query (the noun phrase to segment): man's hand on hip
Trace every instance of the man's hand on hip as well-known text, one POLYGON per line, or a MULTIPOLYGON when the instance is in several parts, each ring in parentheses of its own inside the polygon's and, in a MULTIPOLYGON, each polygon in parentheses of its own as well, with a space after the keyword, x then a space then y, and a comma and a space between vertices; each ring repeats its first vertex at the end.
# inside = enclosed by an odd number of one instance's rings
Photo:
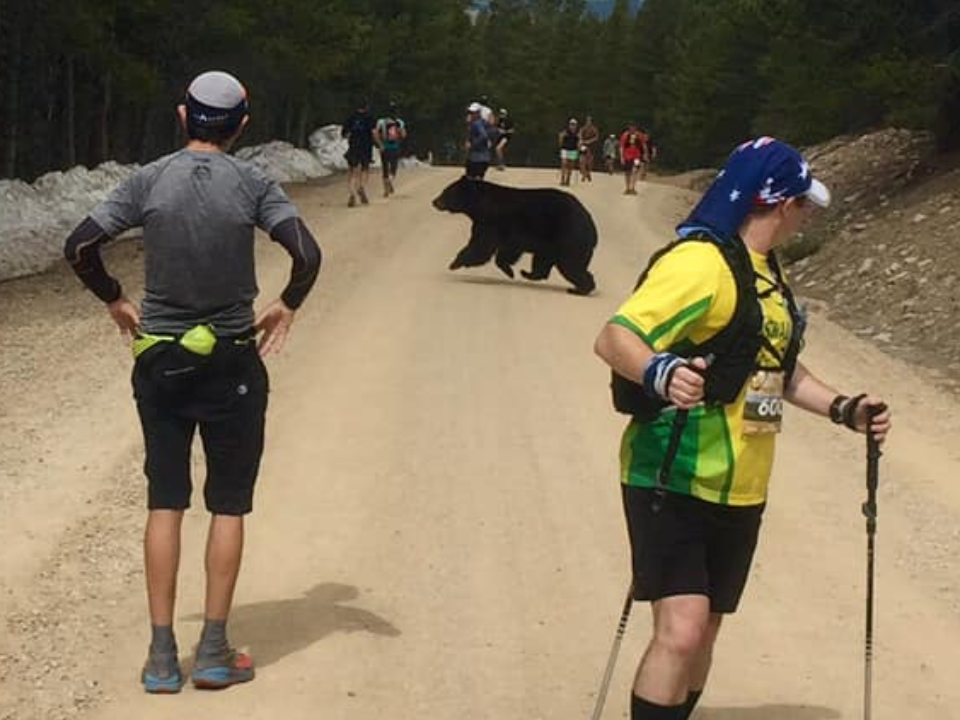
POLYGON ((276 300, 263 311, 257 319, 254 326, 255 331, 262 334, 258 341, 258 348, 261 358, 273 353, 279 353, 284 343, 295 316, 295 311, 286 306, 281 300, 276 300))
POLYGON ((130 340, 136 335, 139 330, 140 322, 140 314, 136 305, 131 302, 128 298, 122 296, 116 300, 106 305, 110 316, 118 327, 121 334, 125 339, 130 340))

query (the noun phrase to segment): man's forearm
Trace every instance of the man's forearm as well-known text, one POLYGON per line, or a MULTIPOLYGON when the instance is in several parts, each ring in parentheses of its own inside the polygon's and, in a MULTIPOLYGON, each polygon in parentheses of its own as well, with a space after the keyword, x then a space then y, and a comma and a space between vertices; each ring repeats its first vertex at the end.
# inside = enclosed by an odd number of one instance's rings
POLYGON ((281 295, 281 299, 287 307, 294 310, 300 307, 312 288, 318 276, 322 261, 321 250, 309 230, 298 216, 279 223, 271 232, 271 239, 283 246, 293 259, 293 265, 288 283, 281 295))
POLYGON ((87 216, 65 241, 64 255, 83 284, 101 300, 106 303, 114 302, 122 296, 122 289, 119 282, 107 273, 100 254, 100 245, 110 238, 92 218, 87 216))
POLYGON ((828 416, 830 405, 838 393, 811 373, 802 363, 798 363, 795 370, 789 386, 785 389, 784 397, 793 405, 822 416, 828 416))

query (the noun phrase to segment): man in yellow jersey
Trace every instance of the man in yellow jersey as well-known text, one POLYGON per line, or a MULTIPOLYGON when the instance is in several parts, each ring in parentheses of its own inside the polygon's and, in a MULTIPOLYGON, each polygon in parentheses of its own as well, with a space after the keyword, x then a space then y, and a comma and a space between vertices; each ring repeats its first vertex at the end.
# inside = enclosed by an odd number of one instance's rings
POLYGON ((653 258, 634 293, 598 335, 594 350, 614 371, 614 400, 619 410, 634 415, 624 434, 621 449, 622 492, 632 550, 634 599, 652 602, 654 634, 639 666, 633 690, 630 720, 683 720, 690 716, 705 684, 722 616, 735 611, 747 579, 759 531, 784 401, 864 433, 872 415, 871 431, 881 442, 892 425, 882 400, 870 395, 843 396, 819 380, 797 360, 804 321, 778 268, 773 250, 796 232, 815 206, 827 207, 831 198, 826 187, 812 177, 807 164, 794 148, 771 138, 760 138, 738 146, 690 216, 678 229, 680 239, 653 258))

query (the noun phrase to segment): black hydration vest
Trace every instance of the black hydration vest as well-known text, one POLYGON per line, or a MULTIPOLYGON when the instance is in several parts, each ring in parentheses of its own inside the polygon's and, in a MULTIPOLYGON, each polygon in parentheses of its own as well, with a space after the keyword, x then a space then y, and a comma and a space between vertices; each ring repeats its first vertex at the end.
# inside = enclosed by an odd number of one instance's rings
MULTIPOLYGON (((687 358, 712 356, 712 362, 704 372, 706 404, 729 404, 736 400, 749 376, 758 369, 757 356, 764 345, 773 355, 778 355, 763 335, 763 315, 756 283, 756 274, 747 249, 741 238, 735 237, 728 242, 718 242, 709 236, 700 234, 677 240, 655 253, 638 280, 634 290, 640 287, 658 259, 683 242, 710 242, 716 245, 730 268, 737 290, 737 300, 731 321, 711 338, 698 345, 685 344, 679 355, 687 358)), ((611 388, 614 407, 618 412, 631 415, 641 421, 653 420, 661 410, 670 405, 667 401, 649 396, 640 384, 612 372, 611 388)), ((778 368, 784 371, 787 384, 796 366, 805 327, 805 319, 783 277, 775 255, 771 250, 768 260, 779 290, 785 298, 793 327, 787 348, 778 368)))

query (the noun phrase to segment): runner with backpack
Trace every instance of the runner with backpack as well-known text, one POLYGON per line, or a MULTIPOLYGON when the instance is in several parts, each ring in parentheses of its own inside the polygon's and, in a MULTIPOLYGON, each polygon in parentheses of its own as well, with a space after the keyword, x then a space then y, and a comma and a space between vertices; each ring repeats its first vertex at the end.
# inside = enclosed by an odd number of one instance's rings
POLYGON ((692 213, 677 229, 680 238, 653 256, 634 292, 598 335, 594 350, 611 367, 615 409, 632 417, 621 442, 621 489, 632 553, 632 599, 652 602, 654 632, 641 661, 633 689, 630 720, 687 720, 704 689, 723 615, 735 612, 746 584, 758 536, 785 402, 824 417, 882 443, 891 426, 890 415, 880 398, 861 393, 850 398, 831 389, 798 360, 805 322, 777 262, 775 249, 797 232, 814 208, 829 205, 830 191, 812 176, 805 160, 790 146, 766 136, 738 146, 692 213))
POLYGON ((375 139, 380 151, 384 197, 387 197, 395 192, 394 182, 398 170, 401 146, 407 135, 406 124, 398 115, 396 103, 390 101, 387 114, 377 120, 375 131, 375 139))

